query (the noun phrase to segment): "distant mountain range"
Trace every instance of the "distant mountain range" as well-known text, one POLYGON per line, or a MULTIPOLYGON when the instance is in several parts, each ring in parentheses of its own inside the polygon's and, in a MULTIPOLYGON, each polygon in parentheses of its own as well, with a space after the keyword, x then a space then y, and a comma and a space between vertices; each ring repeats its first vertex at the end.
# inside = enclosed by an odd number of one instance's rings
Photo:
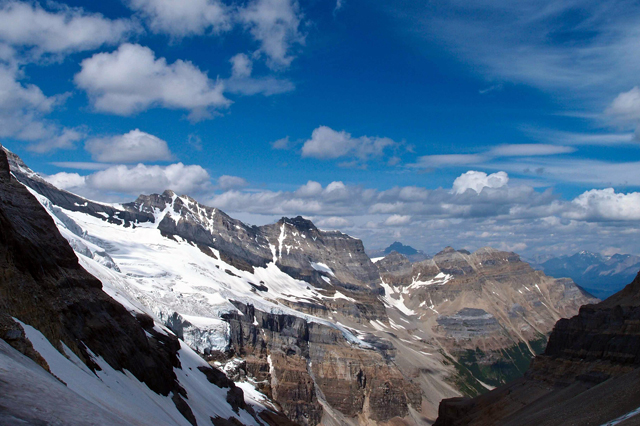
POLYGON ((556 278, 569 277, 577 284, 598 298, 605 299, 621 289, 627 284, 634 279, 640 269, 640 256, 625 254, 615 254, 609 257, 585 251, 574 254, 548 258, 544 257, 534 258, 530 263, 536 269, 542 270, 546 274, 556 278))
POLYGON ((422 251, 396 241, 389 246, 383 250, 379 250, 369 251, 367 253, 373 260, 384 257, 392 252, 396 252, 405 256, 412 262, 418 262, 430 258, 427 254, 422 251))

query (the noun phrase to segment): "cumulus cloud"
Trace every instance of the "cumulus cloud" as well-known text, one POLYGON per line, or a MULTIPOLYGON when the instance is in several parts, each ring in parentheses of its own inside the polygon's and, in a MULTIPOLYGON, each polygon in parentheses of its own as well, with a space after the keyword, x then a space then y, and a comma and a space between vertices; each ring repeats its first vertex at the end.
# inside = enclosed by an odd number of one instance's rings
POLYGON ((411 221, 411 217, 412 216, 395 214, 390 216, 384 221, 384 225, 389 226, 403 226, 409 224, 411 221))
POLYGON ((461 194, 465 192, 469 189, 471 189, 479 194, 484 188, 500 188, 508 184, 509 179, 508 174, 502 171, 488 175, 486 173, 477 171, 468 171, 455 179, 453 183, 452 192, 456 194, 461 194))
POLYGON ((342 157, 354 157, 361 161, 366 161, 375 157, 381 157, 384 153, 385 149, 398 145, 394 141, 389 138, 383 137, 371 137, 365 136, 354 138, 350 134, 343 130, 339 131, 334 130, 326 126, 320 126, 313 131, 311 138, 305 142, 302 148, 302 156, 320 159, 334 159, 342 157))
POLYGON ((242 188, 248 186, 248 182, 243 178, 235 176, 223 175, 218 178, 218 187, 223 190, 235 189, 242 188))
POLYGON ((318 195, 322 193, 322 187, 320 183, 313 181, 308 181, 307 183, 301 186, 295 191, 295 195, 305 198, 308 197, 313 197, 318 195))
POLYGON ((304 44, 304 37, 300 32, 299 28, 302 18, 302 14, 297 0, 251 0, 247 5, 238 11, 238 18, 260 44, 259 52, 263 53, 268 57, 267 64, 273 68, 289 67, 294 57, 289 52, 292 46, 304 44))
POLYGON ((619 120, 636 122, 640 120, 640 90, 637 85, 630 90, 619 94, 613 101, 606 111, 606 113, 619 120))
POLYGON ((333 216, 319 220, 316 224, 318 227, 328 229, 335 229, 348 227, 352 225, 351 221, 350 221, 342 217, 333 216))
POLYGON ((86 181, 86 177, 76 173, 61 172, 54 175, 46 176, 45 179, 50 183, 60 189, 69 190, 77 188, 81 188, 85 186, 86 181))
POLYGON ((45 177, 47 181, 63 189, 83 195, 89 195, 94 196, 99 194, 103 197, 109 198, 110 194, 127 194, 136 196, 142 193, 159 193, 169 189, 181 194, 193 194, 201 192, 210 187, 210 176, 202 167, 195 165, 185 165, 181 163, 176 163, 168 166, 146 165, 140 163, 136 166, 116 165, 89 175, 82 176, 76 173, 69 173, 63 172, 45 177))
POLYGON ((212 109, 227 107, 231 102, 223 96, 224 85, 220 82, 212 80, 203 72, 190 62, 179 60, 169 65, 164 57, 156 59, 152 49, 135 44, 125 43, 112 53, 99 53, 81 62, 81 70, 74 78, 76 85, 87 92, 94 108, 98 111, 122 115, 131 115, 155 106, 190 111, 189 119, 196 120, 210 117, 212 109))
POLYGON ((249 95, 262 94, 266 96, 288 92, 295 89, 294 84, 288 80, 275 78, 270 76, 258 77, 252 77, 253 62, 246 54, 240 53, 231 58, 232 70, 232 74, 230 78, 225 81, 225 87, 227 92, 249 95))
POLYGON ((214 0, 130 0, 128 3, 130 8, 140 13, 147 23, 152 32, 169 34, 176 37, 182 37, 196 35, 201 35, 208 31, 218 33, 231 29, 231 9, 220 1, 214 0))
POLYGON ((85 142, 85 149, 91 153, 93 159, 100 162, 113 163, 130 163, 164 161, 169 161, 173 158, 166 141, 148 133, 135 129, 125 134, 103 138, 97 138, 91 139, 85 142))
POLYGON ((572 211, 567 214, 568 217, 579 219, 594 220, 640 221, 640 192, 634 192, 626 194, 617 192, 612 188, 598 190, 598 189, 587 191, 575 198, 572 202, 577 208, 576 211, 572 211))
POLYGON ((63 54, 77 51, 92 50, 106 44, 115 44, 123 40, 131 34, 138 31, 137 25, 130 20, 124 19, 110 20, 99 14, 90 14, 79 8, 58 7, 56 11, 50 12, 44 9, 36 3, 9 1, 3 3, 0 7, 0 40, 15 46, 24 46, 34 49, 36 54, 48 53, 63 54))

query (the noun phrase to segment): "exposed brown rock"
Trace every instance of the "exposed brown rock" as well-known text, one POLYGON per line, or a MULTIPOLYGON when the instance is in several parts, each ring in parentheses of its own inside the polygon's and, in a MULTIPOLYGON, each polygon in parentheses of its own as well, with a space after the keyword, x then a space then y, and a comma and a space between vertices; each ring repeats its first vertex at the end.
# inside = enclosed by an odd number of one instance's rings
POLYGON ((545 352, 535 358, 524 378, 475 399, 451 399, 442 401, 437 426, 512 424, 524 425, 603 424, 640 406, 640 391, 636 385, 640 375, 640 273, 633 282, 620 292, 599 304, 583 306, 577 316, 558 321, 549 339, 545 352))

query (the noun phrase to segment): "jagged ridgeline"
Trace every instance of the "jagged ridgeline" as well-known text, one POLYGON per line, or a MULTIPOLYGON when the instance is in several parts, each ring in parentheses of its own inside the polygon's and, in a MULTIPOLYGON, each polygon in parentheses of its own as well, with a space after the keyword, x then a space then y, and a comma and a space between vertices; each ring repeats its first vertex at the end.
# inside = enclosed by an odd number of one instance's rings
MULTIPOLYGON (((61 261, 88 283, 79 291, 52 278, 53 295, 42 293, 35 278, 31 290, 15 298, 16 288, 2 282, 4 310, 9 316, 8 330, 16 327, 12 316, 23 322, 25 331, 44 334, 41 350, 21 339, 21 351, 43 364, 51 359, 77 360, 90 370, 131 375, 144 383, 144 391, 167 398, 177 414, 169 422, 226 423, 284 422, 281 412, 297 424, 432 424, 441 398, 478 394, 522 375, 534 354, 540 351, 557 319, 574 315, 581 305, 594 301, 570 280, 550 278, 521 261, 517 254, 485 248, 472 253, 447 248, 430 259, 413 262, 395 251, 372 263, 361 241, 340 232, 320 230, 305 218, 283 218, 273 225, 250 226, 189 197, 168 190, 161 194, 143 195, 130 204, 97 203, 55 188, 27 167, 17 156, 7 152, 13 178, 5 171, 6 201, 3 208, 17 229, 33 226, 39 233, 30 239, 42 252, 21 251, 25 264, 11 267, 28 275, 50 260, 45 254, 51 241, 64 257, 53 269, 57 272, 61 261), (77 292, 86 295, 86 287, 119 315, 113 321, 84 299, 76 302, 77 292), (136 341, 124 346, 130 329, 110 332, 117 321, 128 321, 136 341), (200 396, 195 379, 216 389, 217 398, 200 396), (68 324, 55 309, 75 304, 84 309, 71 311, 68 324), (13 192, 29 202, 24 211, 14 211, 13 192), (146 371, 162 361, 157 378, 146 371), (119 344, 131 351, 120 353, 119 344)), ((65 389, 79 393, 84 389, 71 379, 65 389)), ((9 258, 16 249, 4 242, 9 258)), ((112 407, 104 401, 92 401, 100 407, 112 407)), ((103 384, 112 379, 96 374, 103 384)))

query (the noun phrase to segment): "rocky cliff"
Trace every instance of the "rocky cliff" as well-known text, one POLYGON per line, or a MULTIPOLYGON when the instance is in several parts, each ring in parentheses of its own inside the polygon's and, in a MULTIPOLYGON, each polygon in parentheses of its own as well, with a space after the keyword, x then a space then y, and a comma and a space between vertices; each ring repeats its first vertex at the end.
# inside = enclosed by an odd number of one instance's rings
POLYGON ((448 247, 430 259, 412 264, 402 255, 394 252, 376 263, 380 271, 388 303, 402 306, 405 311, 418 313, 420 327, 428 330, 458 371, 457 384, 466 393, 472 395, 486 391, 487 387, 498 386, 523 374, 533 356, 543 349, 547 337, 557 319, 573 315, 581 305, 597 300, 582 292, 570 279, 554 279, 534 270, 514 253, 500 251, 490 248, 482 248, 473 253, 448 247))
POLYGON ((475 399, 445 399, 440 406, 440 415, 435 425, 551 425, 578 424, 583 425, 622 424, 627 425, 638 424, 637 409, 640 405, 640 391, 636 385, 640 375, 640 273, 634 281, 618 293, 598 304, 583 306, 577 316, 559 320, 554 328, 544 353, 534 359, 525 377, 475 399), (617 423, 606 423, 618 419, 617 423))

